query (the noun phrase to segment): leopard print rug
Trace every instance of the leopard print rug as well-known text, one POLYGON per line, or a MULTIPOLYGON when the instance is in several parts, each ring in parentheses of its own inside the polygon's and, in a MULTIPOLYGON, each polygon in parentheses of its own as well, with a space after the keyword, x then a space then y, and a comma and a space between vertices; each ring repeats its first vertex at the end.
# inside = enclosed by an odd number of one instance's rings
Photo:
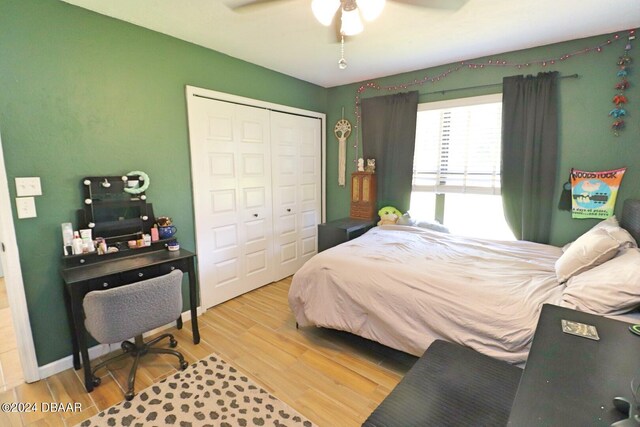
POLYGON ((138 393, 132 401, 124 401, 80 423, 80 427, 97 426, 217 426, 221 427, 252 426, 296 426, 313 427, 312 423, 286 404, 255 384, 239 371, 222 360, 216 355, 212 355, 195 363, 185 370, 163 380, 138 393))

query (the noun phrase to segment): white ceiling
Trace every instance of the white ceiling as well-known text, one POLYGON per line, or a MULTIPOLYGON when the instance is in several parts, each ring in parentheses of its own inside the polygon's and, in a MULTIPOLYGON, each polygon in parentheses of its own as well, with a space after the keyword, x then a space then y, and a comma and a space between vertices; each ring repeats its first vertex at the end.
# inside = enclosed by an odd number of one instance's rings
POLYGON ((348 63, 347 69, 341 70, 336 66, 341 52, 333 29, 321 26, 313 17, 310 6, 311 0, 287 0, 235 12, 229 8, 243 0, 62 0, 68 3, 188 41, 267 68, 325 87, 330 87, 510 51, 640 27, 640 0, 469 0, 456 10, 412 6, 388 0, 382 15, 375 22, 365 23, 365 30, 345 43, 345 57, 348 63))

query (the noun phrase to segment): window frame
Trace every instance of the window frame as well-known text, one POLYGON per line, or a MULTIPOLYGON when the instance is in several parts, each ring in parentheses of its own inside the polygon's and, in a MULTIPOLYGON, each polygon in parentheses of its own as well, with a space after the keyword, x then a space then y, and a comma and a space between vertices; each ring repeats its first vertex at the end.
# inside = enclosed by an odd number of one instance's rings
MULTIPOLYGON (((477 105, 496 103, 502 104, 503 98, 502 92, 498 93, 450 99, 447 100, 419 103, 417 109, 417 115, 422 111, 440 110, 461 107, 465 107, 477 105)), ((412 192, 435 193, 435 211, 434 215, 436 220, 444 225, 445 209, 445 192, 441 192, 425 190, 420 190, 420 186, 416 186, 412 185, 412 192)), ((497 195, 502 194, 499 191, 497 195)), ((476 194, 475 192, 469 194, 476 194)))

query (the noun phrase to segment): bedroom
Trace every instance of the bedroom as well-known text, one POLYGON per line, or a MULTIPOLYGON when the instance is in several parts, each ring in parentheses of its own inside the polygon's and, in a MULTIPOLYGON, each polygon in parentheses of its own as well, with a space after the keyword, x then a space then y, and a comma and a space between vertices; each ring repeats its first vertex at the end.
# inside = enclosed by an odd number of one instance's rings
MULTIPOLYGON (((325 88, 299 80, 173 38, 56 1, 2 1, 0 50, 1 86, 0 122, 8 182, 19 176, 42 176, 44 195, 37 198, 38 219, 14 220, 27 303, 37 358, 37 366, 43 367, 69 356, 71 349, 58 269, 60 253, 58 226, 71 218, 79 202, 78 178, 90 174, 108 174, 144 169, 153 179, 150 194, 159 212, 169 213, 180 226, 181 245, 195 249, 195 241, 188 160, 183 88, 186 83, 239 95, 326 113, 328 125, 340 119, 342 105, 349 119, 357 83, 325 88)), ((640 164, 640 152, 637 146, 638 122, 631 118, 639 115, 637 103, 629 103, 628 128, 617 138, 611 137, 609 116, 612 74, 622 48, 619 43, 598 53, 578 56, 555 67, 563 74, 579 74, 582 78, 561 84, 561 128, 560 170, 567 171, 571 167, 602 170, 624 166, 629 167, 618 201, 637 196, 638 171, 634 166, 640 164)), ((348 216, 348 190, 337 186, 337 151, 335 141, 327 137, 327 220, 348 216)), ((549 57, 597 45, 610 34, 504 54, 516 62, 549 57)), ((551 244, 562 245, 590 227, 592 221, 572 221, 564 212, 553 212, 551 244)), ((505 73, 502 69, 452 75, 437 89, 470 86, 499 82, 505 73)), ((380 78, 381 84, 396 84, 446 71, 446 66, 380 78)), ((628 30, 615 25, 612 31, 628 30)), ((476 92, 459 96, 484 94, 476 92)))

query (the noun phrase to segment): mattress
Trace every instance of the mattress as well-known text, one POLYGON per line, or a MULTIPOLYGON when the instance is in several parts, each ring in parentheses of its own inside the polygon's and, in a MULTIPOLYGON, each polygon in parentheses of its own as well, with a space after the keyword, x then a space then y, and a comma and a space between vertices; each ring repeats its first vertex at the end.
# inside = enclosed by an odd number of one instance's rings
POLYGON ((391 225, 374 228, 360 237, 325 251, 312 258, 294 275, 289 294, 289 304, 300 326, 317 326, 347 331, 419 357, 435 339, 443 339, 470 347, 484 354, 513 363, 522 363, 526 359, 541 308, 544 303, 560 304, 564 286, 557 282, 554 265, 563 252, 558 247, 523 241, 500 241, 463 237, 415 227, 391 225))

